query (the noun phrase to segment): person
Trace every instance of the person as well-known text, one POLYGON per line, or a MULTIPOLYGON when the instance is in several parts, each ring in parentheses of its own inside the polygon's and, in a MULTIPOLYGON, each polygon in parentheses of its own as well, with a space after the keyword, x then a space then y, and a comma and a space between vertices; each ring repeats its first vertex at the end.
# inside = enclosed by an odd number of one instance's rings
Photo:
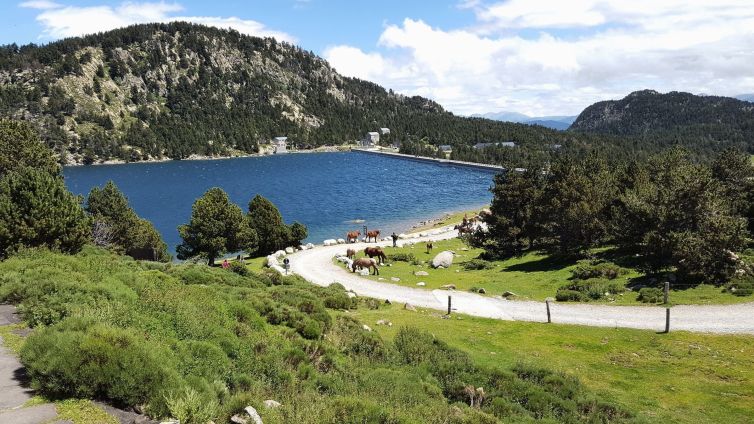
POLYGON ((397 245, 398 236, 394 231, 391 236, 391 237, 393 241, 393 246, 394 248, 398 246, 397 245))
POLYGON ((230 266, 230 265, 227 259, 225 259, 222 264, 222 268, 224 269, 228 269, 230 266))

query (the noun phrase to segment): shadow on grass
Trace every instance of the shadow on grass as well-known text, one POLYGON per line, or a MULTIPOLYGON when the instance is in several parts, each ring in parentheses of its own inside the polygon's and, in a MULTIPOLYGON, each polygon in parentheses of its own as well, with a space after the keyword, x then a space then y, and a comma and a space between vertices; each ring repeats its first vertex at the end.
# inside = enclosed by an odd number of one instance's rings
POLYGON ((545 272, 559 270, 577 263, 577 259, 573 257, 556 255, 549 255, 537 260, 524 262, 522 263, 510 265, 502 269, 501 272, 509 271, 532 272, 545 272))

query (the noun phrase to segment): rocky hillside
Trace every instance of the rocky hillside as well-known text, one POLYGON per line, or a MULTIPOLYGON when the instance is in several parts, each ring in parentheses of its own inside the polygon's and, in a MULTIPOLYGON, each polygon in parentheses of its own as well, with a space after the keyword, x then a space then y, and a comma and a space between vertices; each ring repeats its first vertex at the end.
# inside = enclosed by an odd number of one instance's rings
POLYGON ((289 136, 289 141, 303 147, 357 140, 383 126, 392 129, 388 141, 410 138, 436 144, 473 143, 480 140, 516 140, 524 149, 565 142, 567 137, 543 128, 453 116, 432 100, 398 95, 375 84, 339 75, 326 61, 297 47, 268 38, 255 38, 230 31, 184 23, 138 25, 95 35, 58 41, 44 46, 0 46, 0 116, 36 122, 45 141, 68 163, 89 163, 110 159, 133 161, 161 158, 184 158, 193 154, 214 156, 256 152, 259 144, 277 136, 289 136))
POLYGON ((664 145, 678 143, 684 144, 697 150, 719 150, 720 145, 734 145, 740 148, 754 152, 754 104, 732 98, 712 96, 699 96, 688 93, 674 92, 663 94, 650 90, 633 92, 621 100, 598 102, 585 109, 571 126, 569 130, 576 131, 635 137, 649 142, 664 145))

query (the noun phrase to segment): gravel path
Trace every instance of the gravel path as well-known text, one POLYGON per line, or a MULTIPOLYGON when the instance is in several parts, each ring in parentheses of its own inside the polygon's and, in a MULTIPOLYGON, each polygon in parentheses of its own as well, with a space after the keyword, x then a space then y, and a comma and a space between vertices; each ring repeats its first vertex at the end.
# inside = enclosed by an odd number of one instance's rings
MULTIPOLYGON (((547 322, 545 302, 525 301, 509 301, 499 297, 490 297, 467 292, 438 290, 428 290, 369 280, 345 270, 332 262, 334 256, 345 253, 346 248, 363 249, 367 244, 358 243, 349 245, 321 246, 289 255, 292 271, 314 284, 325 286, 337 282, 361 296, 388 299, 392 302, 409 303, 415 306, 447 311, 447 296, 452 295, 452 305, 455 312, 482 317, 507 320, 547 322)), ((604 327, 621 327, 662 331, 665 327, 665 308, 653 306, 620 306, 562 303, 552 302, 551 306, 552 322, 604 327)), ((684 330, 697 332, 754 334, 754 303, 732 305, 698 305, 676 306, 671 309, 670 330, 684 330)), ((413 238, 406 241, 421 242, 431 240, 435 241, 457 237, 457 231, 447 231, 442 233, 413 238)), ((391 242, 379 242, 380 246, 390 246, 391 242)))

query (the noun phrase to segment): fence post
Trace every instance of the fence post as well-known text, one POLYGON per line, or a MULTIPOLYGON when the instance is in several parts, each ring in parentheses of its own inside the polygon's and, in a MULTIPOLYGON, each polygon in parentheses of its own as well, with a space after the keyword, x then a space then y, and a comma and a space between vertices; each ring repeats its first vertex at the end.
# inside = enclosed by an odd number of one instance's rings
POLYGON ((452 303, 451 297, 449 294, 448 298, 448 302, 447 315, 451 315, 452 303))
POLYGON ((666 309, 666 318, 665 329, 665 333, 669 333, 670 327, 670 309, 668 306, 666 309))
POLYGON ((547 319, 547 323, 551 323, 551 319, 550 302, 551 298, 547 298, 545 302, 546 302, 547 319))
POLYGON ((664 284, 664 304, 668 305, 669 295, 669 291, 670 283, 666 281, 664 284))

